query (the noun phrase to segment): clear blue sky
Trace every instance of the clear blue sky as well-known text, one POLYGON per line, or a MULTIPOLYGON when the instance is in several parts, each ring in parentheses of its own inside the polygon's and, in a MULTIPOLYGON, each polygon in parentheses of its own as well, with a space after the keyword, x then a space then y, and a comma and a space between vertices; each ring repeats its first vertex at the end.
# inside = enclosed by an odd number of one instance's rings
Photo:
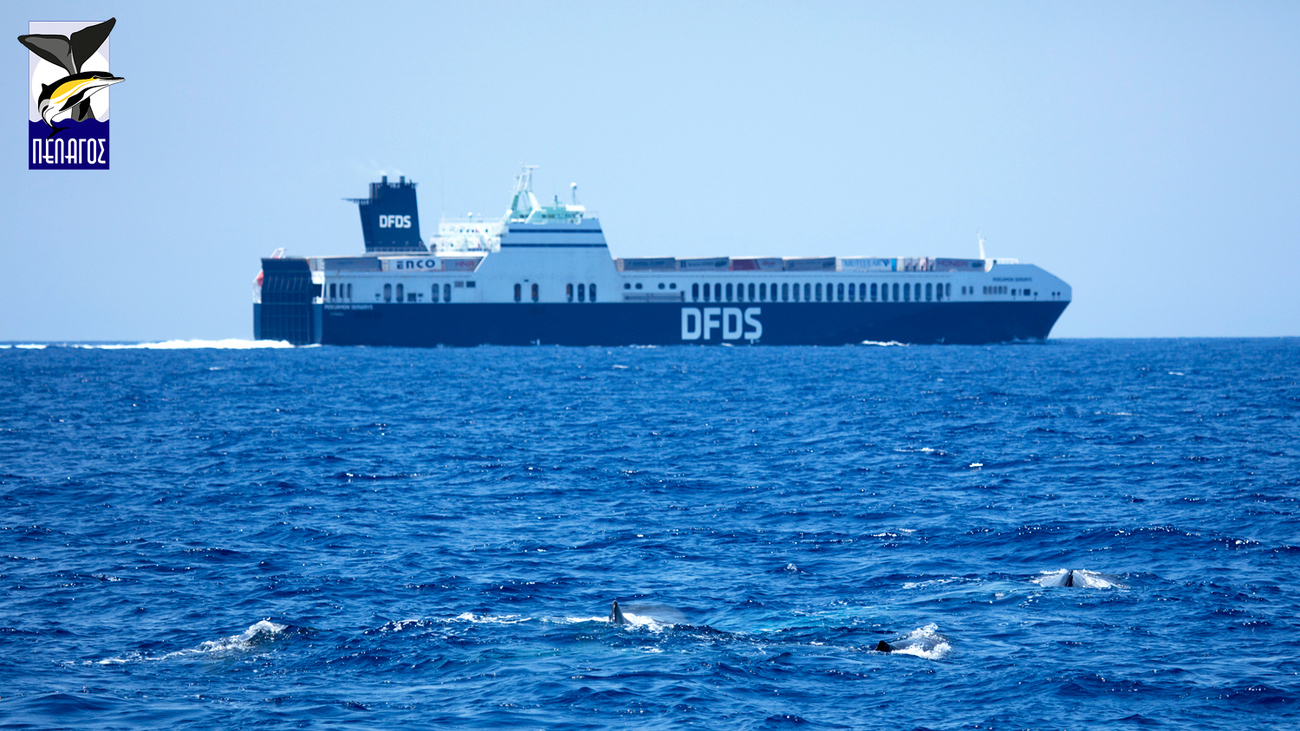
POLYGON ((0 341, 251 338, 251 295, 259 259, 281 245, 294 255, 358 253, 363 246, 353 198, 382 172, 418 180, 423 231, 432 233, 440 213, 503 212, 519 163, 539 164, 534 189, 548 198, 578 181, 581 201, 599 212, 615 256, 806 255, 975 256, 980 229, 990 254, 1039 264, 1074 285, 1075 300, 1053 331, 1056 337, 1300 336, 1300 3, 576 3, 114 3, 42 1, 0 6, 8 38, 0 87, 8 122, 0 125, 0 341), (111 70, 127 80, 112 88, 112 171, 52 172, 26 170, 27 51, 16 40, 31 20, 101 20, 115 15, 111 70))

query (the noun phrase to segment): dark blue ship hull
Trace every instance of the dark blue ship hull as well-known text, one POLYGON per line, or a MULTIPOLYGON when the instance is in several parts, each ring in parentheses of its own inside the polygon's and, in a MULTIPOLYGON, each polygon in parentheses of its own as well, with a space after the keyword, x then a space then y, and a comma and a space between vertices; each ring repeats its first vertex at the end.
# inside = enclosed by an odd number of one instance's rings
MULTIPOLYGON (((310 305, 310 314, 303 312, 313 342, 336 345, 403 346, 407 347, 540 344, 616 346, 626 345, 711 344, 839 345, 866 342, 977 344, 1045 339, 1068 303, 1064 301, 1025 301, 1017 302, 865 303, 736 303, 732 304, 626 303, 546 304, 420 304, 310 305), (683 316, 683 310, 711 311, 712 328, 702 328, 694 313, 683 316), (730 333, 716 321, 727 318, 723 310, 732 310, 730 333)), ((254 306, 256 337, 274 336, 261 327, 263 305, 254 306)))

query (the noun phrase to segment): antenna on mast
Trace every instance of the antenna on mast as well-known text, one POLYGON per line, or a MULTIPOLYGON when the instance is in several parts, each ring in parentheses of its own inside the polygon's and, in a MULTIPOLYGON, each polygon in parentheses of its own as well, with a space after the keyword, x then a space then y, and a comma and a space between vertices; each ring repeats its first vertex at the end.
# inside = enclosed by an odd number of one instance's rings
POLYGON ((571 191, 571 198, 572 204, 577 205, 577 188, 578 186, 576 182, 572 182, 570 185, 571 191))
POLYGON ((979 259, 986 259, 984 244, 985 244, 985 240, 981 232, 977 229, 977 234, 979 249, 979 259))
POLYGON ((512 220, 525 220, 535 211, 540 209, 531 189, 531 173, 539 166, 521 164, 522 170, 515 180, 515 185, 510 208, 506 213, 506 217, 512 220))

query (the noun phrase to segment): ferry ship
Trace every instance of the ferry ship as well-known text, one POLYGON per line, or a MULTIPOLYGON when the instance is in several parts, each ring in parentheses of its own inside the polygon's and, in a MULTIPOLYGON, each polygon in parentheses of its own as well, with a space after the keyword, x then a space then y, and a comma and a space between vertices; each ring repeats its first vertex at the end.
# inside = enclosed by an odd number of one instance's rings
POLYGON ((427 246, 420 235, 415 183, 402 178, 371 183, 368 199, 350 199, 359 206, 365 250, 362 256, 288 257, 280 250, 263 260, 254 294, 254 338, 305 344, 388 346, 558 345, 837 345, 870 342, 974 344, 1044 340, 1072 298, 1070 285, 1041 268, 1006 258, 958 258, 802 257, 616 258, 611 255, 597 215, 578 203, 575 183, 570 201, 540 205, 532 191, 532 166, 526 166, 516 180, 509 209, 500 219, 444 219, 427 246))

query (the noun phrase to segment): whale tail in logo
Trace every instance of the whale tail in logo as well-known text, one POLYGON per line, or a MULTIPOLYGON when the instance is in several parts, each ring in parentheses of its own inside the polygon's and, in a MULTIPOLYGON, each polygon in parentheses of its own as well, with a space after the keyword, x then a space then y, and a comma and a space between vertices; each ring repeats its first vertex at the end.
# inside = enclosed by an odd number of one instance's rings
POLYGON ((56 119, 71 119, 78 122, 95 118, 90 103, 90 97, 99 91, 125 79, 103 72, 83 72, 82 67, 98 51, 110 34, 115 24, 115 17, 106 21, 80 29, 69 36, 50 34, 32 34, 19 36, 18 40, 35 55, 66 70, 68 75, 50 84, 43 85, 38 104, 41 117, 51 129, 50 138, 64 129, 55 125, 56 119))

